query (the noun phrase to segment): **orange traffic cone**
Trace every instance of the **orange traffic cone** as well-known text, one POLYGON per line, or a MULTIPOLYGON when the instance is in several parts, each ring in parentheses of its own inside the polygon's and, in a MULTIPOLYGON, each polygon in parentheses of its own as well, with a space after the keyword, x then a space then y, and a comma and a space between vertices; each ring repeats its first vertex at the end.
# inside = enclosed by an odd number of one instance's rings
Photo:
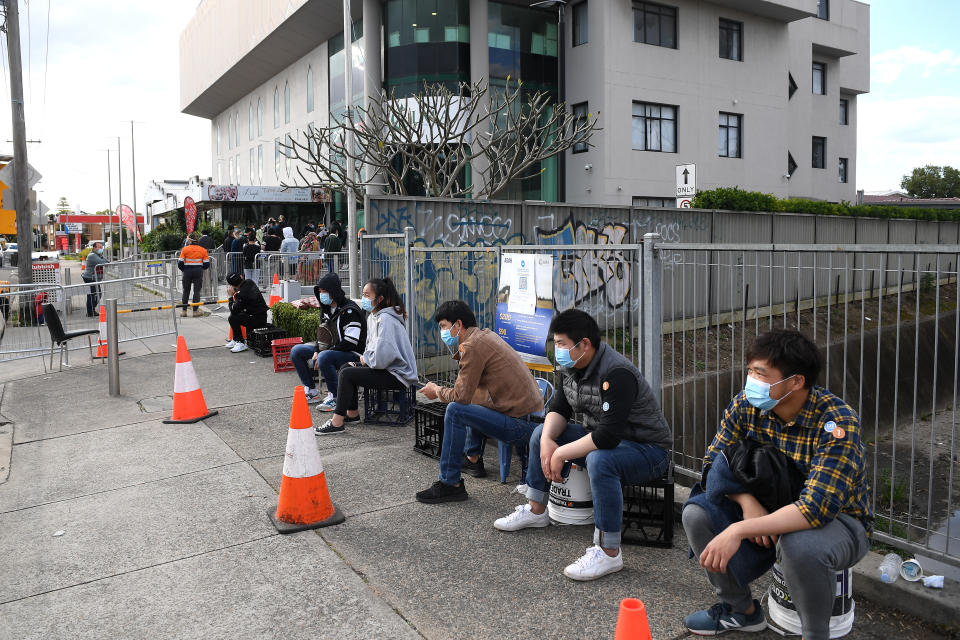
POLYGON ((98 346, 95 358, 108 358, 108 351, 106 325, 106 315, 105 306, 101 304, 99 314, 99 331, 98 346))
POLYGON ((282 300, 280 285, 279 281, 278 274, 275 273, 271 287, 271 294, 268 303, 268 307, 272 307, 274 303, 278 302, 282 300))
POLYGON ((290 418, 278 507, 267 512, 279 532, 283 534, 333 525, 343 522, 345 518, 331 500, 312 426, 312 422, 305 394, 305 388, 299 385, 295 390, 290 418))
POLYGON ((193 423, 217 414, 217 410, 209 411, 207 407, 183 336, 178 336, 177 345, 173 405, 173 413, 170 419, 163 420, 163 423, 193 423))
MULTIPOLYGON (((248 340, 247 339, 247 330, 246 326, 242 326, 242 333, 244 341, 248 340)), ((234 339, 232 327, 229 328, 228 337, 228 341, 232 341, 234 339)))
POLYGON ((652 640, 648 621, 643 602, 635 598, 626 598, 621 601, 614 640, 652 640))

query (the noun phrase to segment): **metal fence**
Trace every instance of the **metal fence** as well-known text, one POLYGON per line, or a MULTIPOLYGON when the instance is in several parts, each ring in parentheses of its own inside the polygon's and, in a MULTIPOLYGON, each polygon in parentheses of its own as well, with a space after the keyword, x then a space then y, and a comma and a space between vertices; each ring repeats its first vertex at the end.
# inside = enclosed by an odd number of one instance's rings
MULTIPOLYGON (((171 288, 169 294, 174 298, 181 298, 183 291, 182 274, 178 267, 179 257, 121 262, 117 261, 104 264, 102 268, 104 282, 163 274, 168 275, 171 288)), ((210 267, 204 272, 201 284, 200 297, 202 301, 212 301, 222 299, 219 274, 222 269, 220 265, 222 258, 213 254, 210 258, 210 267)))
MULTIPOLYGON (((44 321, 41 305, 45 303, 55 304, 65 331, 97 329, 99 325, 99 306, 105 298, 116 298, 118 302, 118 335, 121 342, 177 333, 177 322, 171 294, 172 284, 167 273, 71 285, 1 285, 0 290, 0 310, 3 320, 0 329, 0 361, 19 359, 44 355, 50 351, 50 335, 44 321), (93 315, 88 315, 87 306, 88 298, 94 309, 93 315)), ((68 344, 71 350, 87 348, 86 342, 74 341, 68 344)))
POLYGON ((797 328, 816 342, 824 356, 821 383, 842 398, 860 415, 876 517, 875 538, 926 556, 960 565, 960 482, 957 422, 960 327, 957 270, 960 245, 853 245, 828 247, 812 245, 657 244, 652 250, 642 278, 661 282, 655 294, 663 310, 661 327, 644 325, 644 338, 652 348, 662 344, 663 409, 674 431, 674 460, 680 474, 698 476, 705 450, 715 434, 722 411, 745 382, 744 355, 754 336, 775 327, 797 328))

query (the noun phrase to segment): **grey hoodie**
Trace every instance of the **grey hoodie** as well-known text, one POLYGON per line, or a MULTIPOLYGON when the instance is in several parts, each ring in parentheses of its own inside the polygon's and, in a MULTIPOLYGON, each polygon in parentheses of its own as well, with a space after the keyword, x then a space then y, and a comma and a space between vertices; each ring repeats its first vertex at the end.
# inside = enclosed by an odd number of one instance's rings
POLYGON ((368 314, 367 322, 367 334, 366 349, 363 356, 366 365, 374 369, 386 369, 408 388, 418 380, 415 356, 407 332, 403 318, 390 306, 379 311, 368 314))
MULTIPOLYGON (((283 233, 284 239, 280 246, 280 252, 285 253, 297 253, 300 244, 294 236, 293 231, 291 227, 283 227, 283 233)), ((296 264, 297 260, 297 257, 287 258, 288 264, 296 264)))

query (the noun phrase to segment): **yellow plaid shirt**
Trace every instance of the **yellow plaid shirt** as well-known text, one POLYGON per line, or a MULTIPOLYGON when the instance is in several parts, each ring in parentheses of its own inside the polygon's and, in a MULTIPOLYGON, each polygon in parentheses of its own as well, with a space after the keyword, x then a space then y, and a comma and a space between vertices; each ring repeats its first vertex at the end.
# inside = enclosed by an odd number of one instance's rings
POLYGON ((803 490, 795 504, 813 528, 822 527, 842 513, 858 519, 869 533, 872 528, 873 516, 858 415, 843 400, 821 387, 815 386, 810 389, 807 401, 793 422, 786 423, 772 411, 764 411, 751 406, 742 391, 735 397, 725 411, 717 434, 708 449, 705 460, 709 464, 724 447, 746 438, 752 438, 762 443, 771 443, 793 460, 807 476, 803 490))

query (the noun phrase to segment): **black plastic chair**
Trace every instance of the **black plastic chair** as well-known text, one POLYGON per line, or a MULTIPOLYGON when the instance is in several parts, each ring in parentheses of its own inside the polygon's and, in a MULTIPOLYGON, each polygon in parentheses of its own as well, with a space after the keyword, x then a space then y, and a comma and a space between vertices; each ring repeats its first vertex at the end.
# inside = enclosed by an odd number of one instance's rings
POLYGON ((42 305, 44 321, 50 333, 51 340, 50 365, 50 369, 52 369, 54 350, 56 346, 60 346, 60 371, 62 371, 64 353, 68 347, 69 340, 84 336, 88 336, 88 347, 90 351, 91 360, 95 360, 92 348, 92 342, 90 336, 99 334, 99 329, 93 329, 65 332, 55 305, 48 303, 42 305))

